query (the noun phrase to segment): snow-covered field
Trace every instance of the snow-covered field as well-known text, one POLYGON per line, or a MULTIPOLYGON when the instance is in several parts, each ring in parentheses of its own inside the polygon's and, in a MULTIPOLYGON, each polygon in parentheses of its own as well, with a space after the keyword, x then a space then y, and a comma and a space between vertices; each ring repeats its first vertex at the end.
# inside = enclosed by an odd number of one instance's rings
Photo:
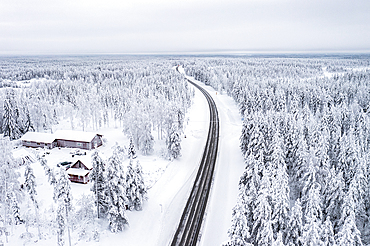
MULTIPOLYGON (((196 90, 193 104, 186 116, 186 126, 182 139, 182 157, 170 162, 161 157, 161 145, 157 144, 153 154, 148 156, 139 155, 137 159, 143 167, 145 181, 147 186, 151 187, 148 191, 148 201, 144 204, 143 211, 127 211, 130 225, 127 229, 120 233, 111 233, 105 224, 101 224, 101 230, 99 242, 79 240, 77 235, 72 232, 72 245, 109 245, 113 244, 126 245, 168 245, 173 236, 192 186, 205 144, 208 130, 209 118, 208 104, 202 94, 196 90)), ((235 103, 227 96, 218 94, 211 88, 206 88, 212 95, 218 107, 221 124, 220 141, 218 157, 213 187, 204 224, 201 241, 201 245, 219 245, 227 239, 227 230, 230 226, 231 216, 231 210, 236 201, 237 193, 237 184, 243 169, 243 160, 239 148, 239 138, 241 126, 241 120, 235 103)), ((53 187, 49 185, 43 169, 39 163, 32 163, 37 182, 37 190, 43 216, 52 216, 53 202, 53 187)), ((129 141, 119 128, 107 128, 98 130, 106 140, 105 144, 98 150, 104 158, 108 158, 112 153, 112 147, 116 144, 127 146, 129 141)), ((71 149, 64 148, 60 149, 56 148, 49 151, 45 156, 50 167, 56 168, 56 164, 62 161, 78 161, 79 156, 72 157, 70 153, 71 149)), ((74 202, 83 195, 93 194, 90 190, 91 184, 87 185, 72 183, 71 188, 74 202)), ((31 240, 27 245, 56 245, 56 235, 49 235, 44 239, 36 242, 31 240)), ((19 237, 23 231, 13 231, 9 239, 10 245, 22 245, 25 241, 19 237)), ((29 152, 33 155, 42 154, 46 151, 41 150, 27 149, 22 147, 15 150, 19 153, 29 152)), ((87 155, 81 158, 88 158, 92 152, 87 150, 87 155)), ((128 160, 125 160, 124 164, 128 164, 128 160)))

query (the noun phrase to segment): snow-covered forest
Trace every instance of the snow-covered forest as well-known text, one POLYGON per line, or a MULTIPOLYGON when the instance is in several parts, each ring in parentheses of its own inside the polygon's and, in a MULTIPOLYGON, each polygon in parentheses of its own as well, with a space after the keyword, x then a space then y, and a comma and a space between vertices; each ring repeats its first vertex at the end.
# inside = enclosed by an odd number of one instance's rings
POLYGON ((0 96, 0 116, 1 133, 13 140, 21 137, 26 131, 52 131, 53 125, 64 119, 68 118, 72 129, 89 129, 96 130, 104 126, 122 127, 127 135, 132 137, 135 145, 143 154, 149 154, 153 148, 153 138, 152 133, 155 129, 160 139, 171 139, 171 135, 182 131, 185 112, 191 103, 192 92, 188 85, 178 73, 172 67, 177 63, 169 59, 123 58, 125 59, 98 57, 72 57, 70 58, 12 58, 6 58, 0 59, 0 83, 1 87, 0 96))
MULTIPOLYGON (((203 118, 189 120, 196 126, 186 139, 183 132, 188 124, 186 114, 191 105, 195 91, 173 67, 182 64, 186 74, 214 88, 219 94, 231 96, 238 105, 243 124, 240 134, 240 150, 244 158, 245 168, 240 178, 238 199, 232 211, 223 211, 232 215, 231 226, 228 231, 229 239, 225 246, 264 245, 370 245, 370 57, 355 56, 324 57, 167 57, 112 56, 64 57, 0 57, 0 133, 5 136, 0 138, 0 243, 21 242, 26 245, 68 245, 71 237, 73 245, 100 244, 100 238, 116 243, 120 236, 107 240, 122 231, 135 230, 130 224, 130 214, 145 212, 148 188, 144 179, 142 157, 153 166, 158 159, 173 160, 184 159, 181 165, 197 164, 196 157, 187 159, 193 152, 182 152, 182 142, 188 141, 188 147, 203 136, 195 129, 203 118), (93 151, 91 159, 93 170, 90 174, 89 195, 72 196, 73 187, 78 190, 81 186, 71 184, 65 172, 53 166, 42 156, 34 163, 22 163, 11 155, 18 146, 17 140, 28 131, 51 132, 64 127, 74 130, 98 132, 103 129, 117 129, 125 134, 126 146, 113 144, 108 155, 93 151), (163 151, 155 152, 156 145, 163 147, 163 151), (45 182, 35 175, 44 175, 45 182), (43 191, 47 186, 51 193, 43 191)), ((135 225, 147 223, 149 229, 143 233, 160 237, 159 227, 166 227, 170 209, 183 206, 171 196, 163 198, 159 191, 166 189, 167 178, 154 194, 161 198, 151 204, 149 213, 162 214, 160 226, 158 218, 146 218, 135 225)), ((180 189, 173 192, 186 195, 186 189, 176 185, 180 189)), ((178 169, 174 169, 192 173, 192 169, 178 169)), ((189 178, 184 176, 182 181, 188 183, 189 178)), ((207 114, 201 110, 197 116, 207 114)), ((177 177, 171 172, 167 176, 177 177)), ((239 163, 226 163, 231 166, 239 163)), ((140 235, 134 233, 126 236, 140 235)))
POLYGON ((143 210, 143 204, 147 199, 147 190, 140 161, 136 159, 137 152, 144 156, 153 154, 155 139, 163 142, 162 158, 170 160, 178 158, 181 154, 181 136, 184 126, 185 114, 191 104, 194 91, 173 67, 177 64, 170 59, 130 57, 61 57, 47 58, 30 57, 26 58, 0 58, 0 130, 2 135, 0 139, 1 150, 0 167, 0 243, 12 243, 13 232, 21 229, 20 238, 25 243, 34 242, 56 236, 55 244, 62 245, 71 244, 71 235, 81 241, 98 241, 101 228, 106 228, 113 232, 123 231, 129 224, 129 219, 126 214, 126 210, 143 210), (45 132, 52 132, 62 121, 69 129, 97 131, 102 128, 120 128, 130 141, 128 147, 115 145, 111 156, 101 157, 98 151, 93 153, 91 159, 93 168, 90 177, 92 196, 72 197, 70 183, 65 171, 49 165, 43 157, 37 156, 49 184, 54 191, 52 196, 45 199, 54 201, 51 207, 40 207, 37 194, 36 181, 33 169, 34 163, 20 162, 12 156, 12 148, 18 148, 17 140, 28 131, 45 132), (125 160, 129 160, 127 168, 121 163, 125 160))
POLYGON ((224 244, 228 246, 255 245, 365 245, 370 243, 370 76, 370 57, 359 57, 309 58, 201 58, 186 60, 184 66, 187 74, 213 87, 221 93, 226 93, 236 101, 244 121, 239 144, 245 160, 245 170, 240 179, 238 200, 232 212, 232 224, 229 230, 229 241, 224 244))

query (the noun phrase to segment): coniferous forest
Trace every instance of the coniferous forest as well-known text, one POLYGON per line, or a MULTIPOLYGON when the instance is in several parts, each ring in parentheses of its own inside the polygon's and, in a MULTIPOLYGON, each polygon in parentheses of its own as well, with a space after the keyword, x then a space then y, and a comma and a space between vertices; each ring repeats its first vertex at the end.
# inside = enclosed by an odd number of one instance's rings
MULTIPOLYGON (((233 98, 238 106, 243 123, 240 135, 240 150, 244 158, 245 167, 239 181, 239 194, 234 209, 224 213, 233 213, 226 246, 268 245, 370 245, 370 57, 365 55, 329 56, 300 56, 170 57, 111 56, 71 57, 0 57, 0 133, 5 137, 0 137, 0 209, 0 235, 7 235, 9 229, 21 224, 27 228, 24 237, 29 236, 28 228, 38 228, 39 240, 45 228, 56 232, 59 245, 64 245, 65 236, 70 228, 96 223, 95 218, 104 218, 111 232, 123 231, 129 222, 125 210, 141 210, 147 197, 141 164, 136 160, 136 149, 142 155, 152 155, 155 136, 166 143, 165 159, 172 160, 189 153, 180 153, 181 136, 185 122, 185 115, 192 102, 194 90, 174 67, 182 64, 186 74, 233 98), (65 172, 52 170, 44 159, 38 159, 54 189, 55 207, 46 212, 53 216, 38 216, 39 210, 35 187, 35 178, 32 168, 26 163, 22 187, 20 183, 19 165, 12 156, 13 142, 27 132, 52 132, 55 125, 68 119, 71 129, 96 130, 105 127, 120 127, 130 140, 129 150, 116 145, 111 156, 104 161, 97 151, 92 154, 93 170, 90 175, 94 197, 78 199, 78 208, 73 208, 69 179, 65 172), (121 161, 126 158, 130 160, 127 169, 123 170, 121 161)), ((98 238, 99 230, 89 231, 81 226, 81 237, 98 238)))
POLYGON ((352 57, 348 57, 264 58, 200 58, 185 62, 185 69, 188 74, 213 87, 221 93, 226 93, 233 98, 238 105, 243 119, 243 124, 240 140, 240 147, 245 160, 245 170, 240 179, 238 200, 232 212, 232 225, 229 231, 229 240, 225 245, 233 246, 250 245, 365 245, 370 243, 370 82, 370 57, 352 57))

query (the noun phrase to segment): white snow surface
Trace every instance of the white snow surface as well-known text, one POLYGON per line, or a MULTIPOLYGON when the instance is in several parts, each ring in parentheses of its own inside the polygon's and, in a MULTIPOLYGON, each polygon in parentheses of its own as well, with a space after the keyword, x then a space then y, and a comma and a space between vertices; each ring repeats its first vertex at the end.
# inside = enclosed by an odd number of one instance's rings
MULTIPOLYGON (((105 223, 101 223, 102 231, 99 242, 78 240, 77 236, 72 233, 72 245, 118 245, 141 246, 160 246, 169 245, 175 232, 193 184, 205 146, 209 124, 209 108, 206 100, 200 91, 196 90, 192 106, 186 116, 185 129, 182 139, 182 156, 176 160, 170 162, 160 157, 160 152, 158 144, 152 156, 137 156, 143 168, 145 182, 150 188, 148 192, 148 201, 144 202, 143 211, 127 211, 130 226, 120 233, 111 233, 105 223)), ((205 88, 212 96, 217 104, 220 122, 220 132, 219 147, 213 185, 203 226, 199 245, 210 246, 220 245, 228 239, 227 232, 231 224, 231 217, 232 209, 236 202, 238 191, 238 182, 244 168, 244 163, 239 146, 239 137, 241 133, 242 122, 236 104, 230 97, 221 94, 199 82, 195 81, 205 88)), ((42 213, 41 217, 53 216, 49 209, 53 207, 53 189, 48 182, 43 169, 39 163, 35 161, 32 165, 36 177, 38 197, 42 213)), ((49 167, 56 168, 57 163, 64 161, 73 161, 73 163, 79 159, 90 158, 92 151, 87 151, 87 156, 76 156, 72 157, 70 153, 73 149, 63 148, 55 148, 46 152, 41 149, 37 150, 20 147, 31 153, 45 154, 49 167)), ((112 148, 116 143, 127 146, 129 141, 120 129, 111 128, 98 130, 107 140, 103 146, 98 148, 103 159, 107 159, 112 154, 112 148)), ((92 194, 90 190, 91 184, 86 185, 73 183, 71 185, 73 201, 85 194, 92 194)), ((56 235, 51 235, 41 240, 28 242, 27 245, 56 245, 56 235)), ((24 241, 18 237, 25 229, 13 232, 8 245, 23 245, 24 241)), ((180 72, 184 73, 183 67, 179 67, 180 72)), ((128 159, 123 164, 128 165, 128 159)))

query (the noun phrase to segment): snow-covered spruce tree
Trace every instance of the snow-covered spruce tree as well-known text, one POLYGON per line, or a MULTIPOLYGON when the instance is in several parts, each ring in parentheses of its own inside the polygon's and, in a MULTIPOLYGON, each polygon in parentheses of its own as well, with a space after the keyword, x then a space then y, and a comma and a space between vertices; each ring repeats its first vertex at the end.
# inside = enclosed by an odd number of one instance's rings
POLYGON ((54 186, 55 185, 57 181, 55 177, 55 175, 53 171, 54 170, 50 168, 47 164, 47 160, 45 158, 39 157, 38 158, 38 159, 42 167, 44 168, 45 174, 48 178, 48 180, 50 184, 50 185, 54 186))
POLYGON ((250 236, 250 229, 248 226, 248 222, 247 218, 248 208, 246 202, 245 193, 244 189, 240 189, 239 192, 237 203, 235 207, 233 208, 232 215, 231 227, 228 231, 229 241, 223 245, 226 246, 237 246, 252 245, 248 243, 248 239, 250 236))
MULTIPOLYGON (((94 239, 95 232, 99 237, 99 233, 97 229, 99 225, 98 224, 96 218, 97 217, 96 213, 97 213, 93 195, 87 195, 83 194, 76 200, 76 210, 73 217, 74 223, 74 230, 78 235, 80 240, 90 241, 94 239)), ((94 241, 99 241, 97 237, 94 241)))
POLYGON ((152 153, 153 151, 154 142, 154 138, 151 133, 151 123, 150 125, 149 123, 144 125, 140 136, 139 138, 140 148, 139 148, 143 154, 144 155, 148 155, 152 153))
POLYGON ((340 123, 338 119, 339 118, 335 116, 336 112, 335 107, 331 109, 326 111, 326 114, 323 116, 322 123, 328 130, 329 135, 328 144, 328 151, 329 161, 332 167, 338 167, 340 146, 341 128, 340 123))
POLYGON ((57 175, 57 182, 54 186, 54 194, 53 198, 57 206, 57 214, 56 218, 57 226, 57 241, 59 246, 65 246, 65 230, 67 227, 69 245, 71 246, 71 240, 69 224, 69 219, 70 221, 69 215, 72 209, 71 199, 72 201, 70 182, 66 173, 64 169, 61 167, 57 175))
POLYGON ((322 190, 326 188, 326 183, 329 173, 329 171, 331 167, 329 156, 329 141, 330 135, 329 137, 328 127, 320 121, 321 122, 316 122, 311 124, 318 124, 315 128, 314 135, 315 136, 314 143, 311 143, 311 148, 313 148, 313 151, 318 163, 317 182, 322 186, 322 190))
POLYGON ((176 126, 174 125, 172 125, 170 133, 166 141, 168 151, 169 159, 171 160, 176 159, 181 156, 181 141, 180 134, 178 131, 176 126))
POLYGON ((335 246, 336 244, 334 236, 333 226, 330 219, 330 215, 329 217, 328 215, 325 221, 322 225, 321 230, 321 237, 322 245, 325 246, 335 246))
POLYGON ((333 167, 329 172, 329 174, 327 183, 327 187, 323 194, 323 201, 324 215, 330 217, 333 224, 334 233, 337 233, 339 229, 339 223, 341 216, 341 209, 343 201, 345 195, 344 186, 345 188, 342 172, 340 171, 336 174, 335 170, 333 167))
POLYGON ((253 213, 255 209, 256 203, 257 194, 260 183, 260 177, 258 171, 258 166, 263 164, 259 164, 262 160, 256 160, 252 157, 248 157, 245 162, 246 164, 245 170, 239 181, 239 193, 243 192, 242 198, 245 205, 245 210, 246 208, 245 215, 246 215, 248 228, 253 228, 254 222, 253 213))
POLYGON ((20 109, 21 113, 18 118, 17 120, 17 124, 19 127, 19 131, 23 134, 31 130, 34 130, 31 120, 30 113, 28 108, 27 101, 21 101, 20 104, 21 108, 20 109))
POLYGON ((128 219, 125 213, 127 202, 126 194, 125 192, 126 188, 125 181, 124 172, 122 168, 122 156, 119 155, 118 151, 114 151, 112 156, 109 158, 106 169, 106 193, 108 204, 108 208, 107 215, 109 223, 109 227, 112 232, 116 232, 123 231, 128 224, 128 219))
POLYGON ((283 136, 285 156, 285 160, 287 168, 288 175, 291 177, 293 176, 292 170, 293 170, 297 161, 297 155, 299 135, 298 129, 296 125, 296 121, 294 120, 294 116, 288 114, 287 119, 287 126, 287 130, 286 135, 283 136))
POLYGON ((247 114, 249 115, 246 115, 244 120, 243 123, 242 129, 242 133, 240 137, 240 142, 241 142, 240 146, 243 156, 245 156, 247 149, 249 145, 250 140, 254 130, 255 123, 253 120, 253 115, 251 114, 247 114))
POLYGON ((274 241, 272 224, 271 213, 272 213, 271 208, 270 202, 271 198, 271 174, 269 170, 265 169, 263 175, 257 197, 256 201, 256 205, 253 214, 254 223, 251 236, 251 243, 259 246, 266 245, 272 245, 273 241, 274 241))
POLYGON ((368 169, 366 159, 367 158, 359 157, 359 161, 355 171, 355 173, 350 185, 349 189, 353 190, 353 197, 355 204, 355 208, 354 206, 355 211, 356 221, 358 228, 361 232, 364 232, 365 226, 368 222, 369 218, 366 214, 366 207, 365 203, 366 201, 367 189, 369 186, 369 178, 370 178, 368 174, 366 175, 368 169))
POLYGON ((130 159, 134 159, 138 156, 136 156, 136 151, 135 146, 133 142, 133 139, 134 138, 130 137, 130 141, 128 149, 128 158, 130 159))
POLYGON ((92 155, 92 166, 93 166, 92 170, 89 175, 89 178, 92 183, 92 186, 91 191, 94 193, 96 206, 97 208, 97 214, 98 218, 102 218, 105 215, 107 211, 107 202, 105 192, 106 187, 105 170, 105 165, 103 161, 99 155, 99 151, 95 151, 92 155))
POLYGON ((304 224, 302 235, 300 239, 301 243, 305 246, 312 245, 322 245, 321 236, 321 221, 322 213, 321 208, 320 193, 319 186, 313 187, 309 190, 307 200, 305 204, 306 206, 304 211, 305 225, 304 224))
POLYGON ((9 137, 4 137, 0 134, 0 193, 1 213, 1 218, 3 222, 3 226, 2 231, 6 233, 6 242, 8 242, 8 231, 7 226, 11 223, 12 219, 12 210, 9 206, 11 203, 9 198, 18 198, 19 196, 20 188, 19 190, 20 185, 18 181, 19 174, 16 170, 17 166, 12 154, 12 146, 10 142, 9 137))
POLYGON ((10 209, 11 217, 11 224, 17 225, 22 224, 24 222, 20 215, 20 209, 16 196, 14 192, 10 192, 8 193, 7 194, 7 204, 10 209))
POLYGON ((261 119, 261 115, 255 114, 256 119, 254 119, 254 121, 253 125, 254 125, 252 134, 250 135, 250 139, 248 142, 248 147, 247 145, 245 156, 252 156, 256 159, 260 159, 263 158, 264 152, 266 148, 265 143, 265 138, 262 131, 261 126, 263 124, 264 124, 261 119))
POLYGON ((336 235, 336 239, 337 245, 352 246, 362 246, 361 234, 356 225, 355 211, 355 205, 353 197, 353 191, 351 188, 347 193, 344 199, 344 202, 342 206, 342 210, 340 224, 340 230, 336 235))
POLYGON ((290 185, 293 200, 295 200, 299 198, 302 198, 302 187, 304 182, 304 176, 307 170, 307 167, 309 167, 309 150, 305 140, 302 134, 300 134, 299 139, 297 153, 297 158, 295 163, 290 173, 294 174, 290 177, 291 179, 291 187, 290 185))
POLYGON ((126 185, 126 189, 127 205, 129 210, 133 210, 135 206, 134 204, 136 196, 137 190, 136 175, 135 171, 133 167, 133 161, 131 158, 129 164, 127 167, 126 178, 125 177, 126 185))
POLYGON ((20 136, 19 130, 17 124, 17 117, 16 112, 13 107, 15 106, 11 103, 15 101, 11 99, 9 93, 8 93, 4 101, 3 117, 2 133, 3 131, 4 136, 8 136, 11 140, 18 139, 20 136))
POLYGON ((36 198, 37 194, 36 189, 36 179, 33 173, 33 170, 31 166, 30 165, 26 165, 25 170, 25 172, 24 177, 25 175, 24 187, 27 192, 29 195, 31 200, 34 204, 37 208, 38 206, 38 204, 36 198))
POLYGON ((343 174, 344 182, 346 186, 347 190, 350 184, 350 183, 353 178, 356 171, 355 171, 359 162, 359 154, 358 147, 353 136, 353 132, 351 127, 347 134, 345 134, 340 138, 340 142, 339 161, 338 163, 337 170, 342 172, 343 174))
MULTIPOLYGON (((299 180, 301 188, 301 195, 304 214, 306 214, 305 210, 307 209, 306 203, 310 202, 310 198, 309 198, 311 190, 319 189, 318 197, 320 200, 319 204, 321 204, 321 189, 322 185, 318 182, 319 171, 320 167, 319 166, 319 162, 318 158, 314 155, 313 151, 311 150, 308 157, 307 158, 305 163, 304 172, 303 176, 299 180)), ((321 211, 320 213, 320 220, 321 218, 321 211)))
POLYGON ((36 219, 37 226, 38 230, 38 235, 39 239, 41 239, 41 235, 40 228, 38 212, 39 212, 39 208, 36 196, 37 196, 36 187, 36 179, 33 173, 33 170, 29 164, 30 163, 28 163, 25 168, 25 175, 24 173, 25 178, 24 187, 30 198, 35 209, 36 219))
POLYGON ((136 162, 135 171, 135 182, 137 186, 136 192, 136 196, 133 202, 134 203, 134 207, 136 211, 142 210, 143 202, 148 199, 147 196, 147 189, 144 182, 142 167, 139 161, 136 162))
POLYGON ((302 220, 302 209, 300 200, 299 199, 295 201, 295 204, 292 209, 286 232, 286 236, 285 243, 288 246, 302 245, 300 241, 301 236, 302 236, 303 227, 302 220))
POLYGON ((286 164, 284 158, 284 153, 282 149, 282 140, 277 132, 273 139, 273 151, 270 165, 273 173, 272 182, 272 188, 273 192, 272 197, 272 216, 274 233, 276 236, 280 232, 283 237, 283 241, 285 238, 285 230, 287 226, 289 215, 289 206, 290 198, 289 194, 290 190, 288 185, 289 179, 286 168, 286 164))

